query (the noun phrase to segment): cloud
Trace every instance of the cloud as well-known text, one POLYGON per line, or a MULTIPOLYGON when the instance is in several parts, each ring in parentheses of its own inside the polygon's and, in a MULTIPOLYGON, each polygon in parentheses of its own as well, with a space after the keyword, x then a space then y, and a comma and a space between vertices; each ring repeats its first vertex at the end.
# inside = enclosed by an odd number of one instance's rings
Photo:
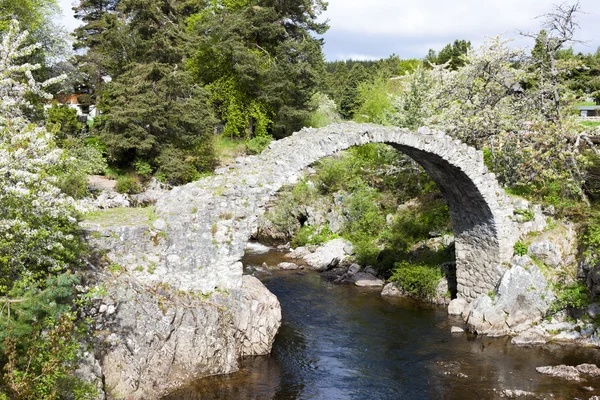
MULTIPOLYGON (((429 48, 439 50, 446 44, 458 39, 470 40, 476 46, 482 43, 486 35, 494 35, 505 33, 507 37, 516 37, 515 45, 525 46, 529 44, 527 40, 518 37, 519 31, 539 31, 540 22, 536 17, 550 11, 552 5, 546 0, 487 0, 483 2, 479 0, 424 0, 417 2, 411 2, 392 0, 372 0, 368 2, 355 0, 329 0, 329 7, 322 17, 329 19, 330 29, 325 35, 325 52, 328 59, 341 59, 350 54, 368 55, 374 58, 386 57, 393 53, 403 57, 423 57, 429 48)), ((589 47, 575 46, 578 51, 593 52, 600 44, 596 27, 600 25, 600 16, 597 10, 596 0, 580 0, 582 11, 590 13, 577 16, 581 29, 578 33, 579 38, 590 40, 589 47)))

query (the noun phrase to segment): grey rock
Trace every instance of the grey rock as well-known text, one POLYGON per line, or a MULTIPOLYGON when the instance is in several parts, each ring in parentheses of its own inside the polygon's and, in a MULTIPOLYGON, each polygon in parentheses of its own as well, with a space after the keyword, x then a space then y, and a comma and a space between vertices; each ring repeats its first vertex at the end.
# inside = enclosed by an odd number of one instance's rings
POLYGON ((376 276, 377 276, 377 271, 374 267, 370 266, 367 266, 364 270, 363 272, 376 276))
POLYGON ((536 370, 539 373, 572 381, 583 381, 577 368, 573 366, 561 365, 556 366, 547 366, 537 367, 536 370))
POLYGON ((559 341, 570 342, 575 341, 581 338, 581 334, 579 332, 575 331, 564 331, 552 337, 553 342, 554 341, 559 341))
POLYGON ((344 249, 344 248, 349 243, 343 239, 334 239, 317 248, 314 252, 304 256, 304 259, 309 266, 319 271, 325 271, 338 265, 342 261, 346 260, 348 256, 344 249))
POLYGON ((597 303, 592 303, 586 308, 586 312, 590 317, 594 318, 600 315, 600 305, 597 303))
POLYGON ((449 303, 448 307, 448 311, 447 309, 449 315, 462 315, 468 303, 465 299, 459 298, 455 299, 454 299, 449 303))
POLYGON ((381 296, 394 297, 401 297, 405 295, 404 291, 395 283, 392 282, 385 285, 381 293, 381 296))
POLYGON ((528 253, 532 255, 546 264, 552 266, 558 266, 562 260, 562 256, 556 246, 550 241, 544 240, 545 241, 531 243, 528 249, 528 253))
POLYGON ((347 274, 348 276, 352 276, 361 271, 361 266, 358 264, 354 263, 352 264, 351 264, 347 272, 347 274))
POLYGON ((511 343, 517 345, 530 345, 543 344, 547 343, 547 339, 550 335, 543 330, 536 327, 527 330, 512 338, 511 343))
POLYGON ((464 333, 464 329, 456 326, 452 326, 451 329, 451 333, 464 333))
POLYGON ((501 280, 493 300, 488 296, 483 296, 473 302, 473 306, 467 318, 467 325, 471 331, 494 336, 510 334, 517 334, 528 329, 533 323, 541 321, 554 297, 545 278, 535 265, 530 265, 525 268, 514 264, 504 275, 501 280))
POLYGON ((167 228, 167 224, 165 220, 161 218, 157 218, 152 224, 154 228, 158 230, 163 231, 167 228))
POLYGON ((354 282, 356 286, 365 287, 380 287, 384 285, 384 281, 378 278, 371 274, 363 272, 359 272, 354 275, 354 282))
POLYGON ((581 364, 576 367, 578 371, 582 374, 588 375, 592 377, 596 377, 600 376, 600 369, 597 365, 585 363, 586 364, 581 364))
POLYGON ((108 284, 108 297, 119 303, 114 315, 106 316, 103 322, 104 328, 94 334, 96 354, 101 355, 100 362, 106 387, 125 398, 132 399, 158 398, 203 376, 233 372, 238 369, 238 361, 241 356, 268 354, 280 323, 281 311, 276 297, 267 290, 262 283, 252 276, 244 275, 242 288, 231 293, 214 292, 206 299, 190 294, 185 294, 162 287, 159 296, 123 275, 108 284))
POLYGON ((303 267, 298 265, 298 264, 287 262, 282 262, 278 264, 278 268, 284 270, 292 270, 303 269, 303 267))

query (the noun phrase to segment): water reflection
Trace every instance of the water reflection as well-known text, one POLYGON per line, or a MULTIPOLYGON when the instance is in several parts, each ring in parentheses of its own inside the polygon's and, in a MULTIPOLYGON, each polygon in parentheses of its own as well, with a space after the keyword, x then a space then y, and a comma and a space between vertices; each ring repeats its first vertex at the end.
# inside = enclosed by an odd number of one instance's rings
MULTIPOLYGON (((194 386, 173 394, 168 399, 468 399, 487 399, 500 398, 503 389, 517 389, 537 393, 542 398, 589 398, 600 393, 600 380, 572 383, 540 375, 535 372, 535 366, 564 363, 574 365, 585 362, 600 363, 598 350, 553 345, 542 347, 518 347, 508 344, 509 339, 496 339, 450 334, 450 326, 462 323, 457 319, 448 318, 444 309, 403 299, 385 299, 369 290, 348 286, 334 285, 324 281, 317 273, 290 271, 270 271, 259 274, 264 283, 280 300, 283 312, 283 323, 270 356, 248 358, 242 361, 240 372, 227 376, 210 377, 198 381, 194 386), (584 386, 595 387, 591 392, 584 390, 584 386)), ((281 256, 270 254, 252 257, 247 263, 260 266, 265 258, 281 256)), ((278 262, 270 258, 271 264, 278 262)))

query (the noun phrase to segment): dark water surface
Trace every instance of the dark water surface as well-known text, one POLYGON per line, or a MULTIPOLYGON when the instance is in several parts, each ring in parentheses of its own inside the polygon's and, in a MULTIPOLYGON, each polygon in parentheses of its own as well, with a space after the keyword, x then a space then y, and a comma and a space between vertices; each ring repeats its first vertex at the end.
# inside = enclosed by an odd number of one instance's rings
POLYGON ((408 300, 383 298, 375 291, 348 285, 338 285, 327 282, 317 273, 305 271, 260 271, 255 268, 265 261, 273 265, 281 260, 281 253, 272 252, 262 255, 247 254, 244 264, 279 298, 282 307, 283 321, 270 356, 246 358, 238 373, 201 379, 191 387, 173 394, 168 399, 414 399, 496 399, 506 389, 535 392, 543 398, 570 399, 588 399, 593 395, 600 395, 600 380, 573 383, 540 375, 535 370, 536 366, 562 364, 575 365, 586 362, 600 364, 600 350, 555 345, 527 347, 512 346, 506 338, 496 339, 449 333, 452 325, 462 326, 462 319, 448 317, 445 308, 427 305, 408 300), (593 386, 593 391, 582 389, 593 386))

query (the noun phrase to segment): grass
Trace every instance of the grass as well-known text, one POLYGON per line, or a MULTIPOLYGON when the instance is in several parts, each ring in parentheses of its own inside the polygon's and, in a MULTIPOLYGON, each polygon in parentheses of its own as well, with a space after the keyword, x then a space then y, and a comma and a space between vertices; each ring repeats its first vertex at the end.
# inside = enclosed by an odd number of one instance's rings
POLYGON ((148 225, 154 217, 152 207, 138 208, 130 208, 120 207, 102 211, 96 211, 85 214, 83 220, 84 223, 98 224, 102 227, 119 226, 131 226, 148 225))
POLYGON ((580 121, 579 123, 584 126, 587 127, 600 127, 600 121, 580 121))
POLYGON ((244 139, 236 139, 222 136, 218 136, 215 140, 214 144, 215 148, 215 152, 218 159, 220 165, 227 165, 233 163, 237 157, 244 156, 246 155, 246 145, 244 139))
POLYGON ((596 104, 595 102, 591 101, 587 101, 583 102, 579 102, 575 103, 575 106, 595 106, 596 104))

